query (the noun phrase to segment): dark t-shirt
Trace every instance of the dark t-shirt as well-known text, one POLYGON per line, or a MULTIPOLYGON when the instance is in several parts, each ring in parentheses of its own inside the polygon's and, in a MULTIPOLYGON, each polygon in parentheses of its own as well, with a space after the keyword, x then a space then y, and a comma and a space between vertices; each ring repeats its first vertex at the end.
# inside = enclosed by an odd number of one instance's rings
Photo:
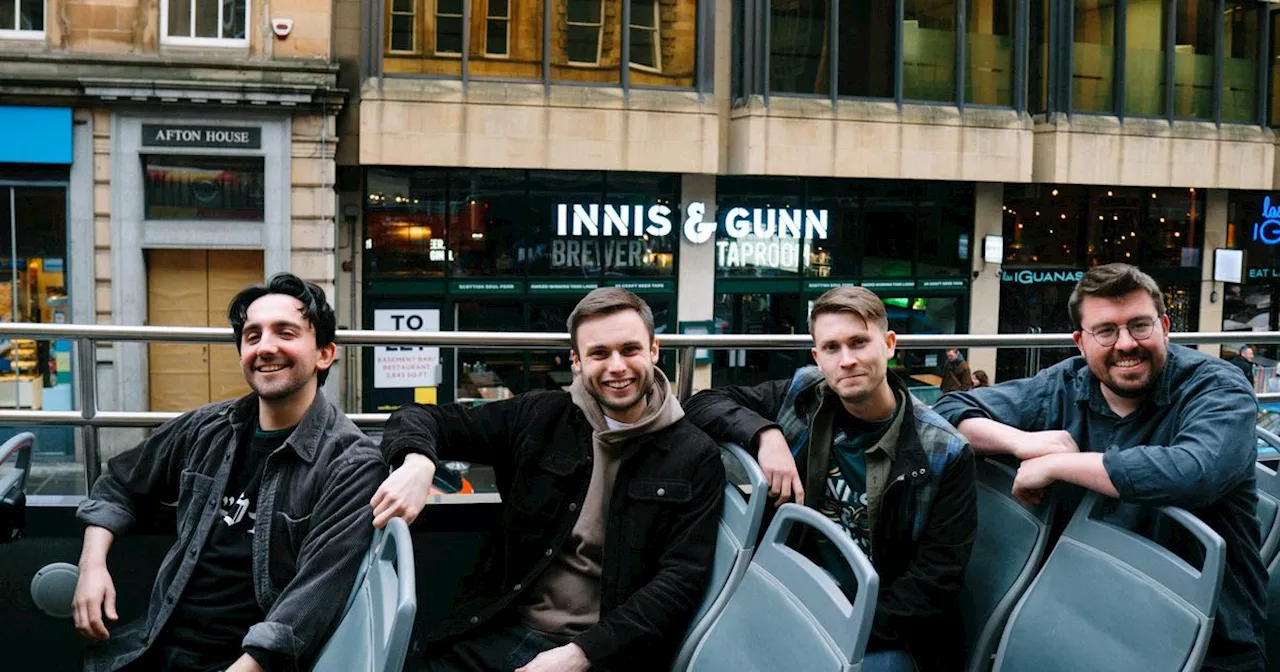
POLYGON ((186 657, 200 660, 191 669, 221 669, 224 660, 239 658, 242 640, 251 626, 262 621, 265 616, 256 600, 253 583, 252 551, 259 489, 267 456, 285 443, 293 428, 268 432, 256 428, 247 450, 237 449, 230 477, 221 500, 221 519, 211 530, 191 578, 166 627, 164 643, 193 655, 186 657))

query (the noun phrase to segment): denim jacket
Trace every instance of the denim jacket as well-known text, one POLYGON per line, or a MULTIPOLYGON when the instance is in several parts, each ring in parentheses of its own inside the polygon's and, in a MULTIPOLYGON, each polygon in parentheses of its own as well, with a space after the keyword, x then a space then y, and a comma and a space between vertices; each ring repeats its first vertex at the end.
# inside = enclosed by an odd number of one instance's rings
MULTIPOLYGON (((268 659, 269 669, 307 669, 340 619, 356 573, 372 539, 372 511, 368 503, 388 470, 375 444, 318 392, 315 400, 286 442, 266 458, 253 540, 253 581, 257 602, 266 615, 264 621, 251 627, 243 640, 242 647, 268 659)), ((119 537, 141 520, 176 514, 177 540, 164 557, 156 578, 145 618, 114 630, 111 638, 86 652, 85 671, 104 672, 118 669, 141 656, 162 631, 197 564, 198 557, 218 516, 218 504, 230 475, 235 450, 245 448, 256 425, 258 398, 252 394, 241 399, 204 406, 162 425, 139 445, 111 459, 76 516, 85 524, 103 527, 119 537)))
MULTIPOLYGON (((1263 670, 1262 646, 1267 575, 1259 556, 1260 533, 1255 515, 1257 504, 1255 477, 1257 401, 1240 370, 1226 361, 1171 343, 1166 363, 1150 396, 1136 411, 1123 418, 1111 411, 1092 372, 1080 356, 1059 363, 1030 378, 1006 382, 995 386, 945 395, 933 409, 956 426, 968 418, 989 418, 1025 431, 1064 430, 1070 433, 1082 451, 1102 452, 1104 468, 1123 501, 1152 506, 1175 506, 1189 510, 1220 534, 1226 542, 1227 566, 1204 670, 1263 670)), ((1065 501, 1078 500, 1078 489, 1066 489, 1065 501)))

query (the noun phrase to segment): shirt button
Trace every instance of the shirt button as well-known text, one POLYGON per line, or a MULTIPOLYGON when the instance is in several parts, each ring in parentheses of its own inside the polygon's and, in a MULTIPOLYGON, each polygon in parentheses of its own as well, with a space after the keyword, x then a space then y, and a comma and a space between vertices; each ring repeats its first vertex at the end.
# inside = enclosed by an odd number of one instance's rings
POLYGON ((578 507, 579 506, 575 503, 570 503, 569 507, 568 507, 571 512, 577 511, 578 507))
POLYGON ((474 616, 469 619, 469 621, 473 625, 478 623, 479 619, 477 616, 474 616))
POLYGON ((549 557, 553 555, 553 549, 549 548, 544 552, 545 557, 549 557))
POLYGON ((198 554, 198 549, 193 545, 189 550, 189 556, 194 557, 198 554))
POLYGON ((522 588, 522 584, 517 583, 513 586, 512 591, 513 592, 519 592, 522 588))
POLYGON ((657 496, 662 497, 660 496, 665 496, 665 488, 658 488, 656 492, 657 496))

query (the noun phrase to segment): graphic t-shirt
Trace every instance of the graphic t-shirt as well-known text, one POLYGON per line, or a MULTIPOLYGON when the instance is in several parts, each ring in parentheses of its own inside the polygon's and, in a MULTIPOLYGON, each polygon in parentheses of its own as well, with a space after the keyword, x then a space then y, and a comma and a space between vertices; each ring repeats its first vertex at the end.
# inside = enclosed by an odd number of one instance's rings
POLYGON ((841 408, 833 426, 833 443, 826 481, 826 490, 818 510, 843 528, 869 557, 871 552, 871 534, 867 502, 866 469, 866 450, 875 445, 885 434, 897 412, 895 407, 895 412, 884 420, 873 422, 859 419, 841 408))
POLYGON ((256 600, 253 583, 252 552, 259 490, 267 456, 284 444, 293 429, 273 431, 256 429, 248 446, 237 449, 229 479, 221 499, 220 517, 211 530, 193 574, 166 627, 166 641, 211 662, 240 657, 241 643, 249 628, 263 619, 264 615, 256 600))

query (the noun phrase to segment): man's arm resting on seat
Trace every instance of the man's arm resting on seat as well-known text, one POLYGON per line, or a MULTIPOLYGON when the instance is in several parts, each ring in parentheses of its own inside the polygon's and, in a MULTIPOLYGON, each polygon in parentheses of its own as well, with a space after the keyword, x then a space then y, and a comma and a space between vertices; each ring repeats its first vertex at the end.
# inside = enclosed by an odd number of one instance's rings
POLYGON ((381 529, 392 517, 401 517, 411 525, 426 503, 439 459, 459 459, 493 466, 496 471, 505 469, 512 447, 510 428, 526 426, 519 418, 524 405, 521 397, 469 408, 460 404, 432 405, 410 404, 395 411, 387 422, 381 445, 384 457, 394 470, 379 487, 370 501, 375 515, 374 525, 381 529))
POLYGON ((990 419, 974 417, 963 420, 956 427, 966 438, 975 452, 981 454, 1008 454, 1024 460, 1055 453, 1070 453, 1079 452, 1077 444, 1068 432, 1059 430, 1025 431, 990 419))
POLYGON ((1064 433, 1051 431, 1062 427, 1053 410, 1056 399, 1067 390, 1062 373, 1056 367, 1042 371, 1032 378, 1009 381, 989 387, 963 392, 952 392, 944 395, 932 409, 962 432, 976 454, 1009 454, 1024 459, 1053 452, 1075 451, 1075 441, 1064 442, 1064 433))
POLYGON ((79 562, 79 575, 73 599, 73 619, 77 630, 86 637, 100 641, 107 639, 110 635, 103 622, 103 615, 112 622, 118 621, 115 587, 106 565, 107 556, 115 535, 106 528, 91 525, 86 527, 82 552, 79 562))
MULTIPOLYGON (((386 465, 370 442, 363 440, 346 448, 328 475, 310 516, 310 525, 302 541, 296 560, 296 573, 282 591, 262 622, 252 626, 242 642, 243 649, 269 669, 307 669, 340 622, 356 576, 372 541, 372 511, 367 502, 386 474, 386 465)), ((272 525, 285 524, 280 513, 272 525)))
POLYGON ((692 478, 692 496, 686 510, 676 516, 665 548, 660 556, 656 575, 621 605, 573 640, 584 652, 593 665, 645 639, 654 644, 664 640, 680 641, 696 611, 714 554, 717 527, 722 509, 725 477, 724 466, 717 451, 710 451, 698 465, 692 478))
POLYGON ((1068 482, 1116 499, 1120 496, 1105 467, 1103 454, 1087 452, 1051 454, 1024 461, 1020 466, 1013 487, 1013 495, 1023 503, 1036 504, 1042 502, 1044 489, 1056 481, 1068 482))
POLYGON ((872 627, 872 637, 888 648, 906 648, 912 639, 905 637, 909 633, 919 631, 921 618, 935 617, 944 613, 943 605, 954 602, 963 584, 964 573, 976 534, 977 516, 974 455, 967 449, 946 469, 931 509, 930 517, 915 554, 905 572, 892 582, 881 587, 872 627))
POLYGON ((760 434, 770 428, 778 428, 776 421, 787 392, 790 378, 766 382, 755 386, 729 386, 704 390, 696 394, 683 404, 686 419, 717 441, 737 443, 754 456, 758 447, 756 443, 760 434))

